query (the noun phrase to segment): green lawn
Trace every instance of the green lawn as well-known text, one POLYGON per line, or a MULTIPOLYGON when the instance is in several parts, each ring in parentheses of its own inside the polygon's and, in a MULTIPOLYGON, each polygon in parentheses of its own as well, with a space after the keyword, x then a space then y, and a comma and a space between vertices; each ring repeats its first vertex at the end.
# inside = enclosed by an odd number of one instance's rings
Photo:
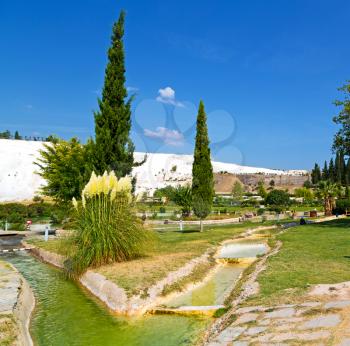
POLYGON ((283 242, 282 248, 278 254, 269 258, 266 271, 262 272, 258 279, 261 289, 259 295, 249 300, 248 304, 263 304, 286 303, 296 301, 300 299, 310 285, 325 283, 336 283, 350 280, 350 219, 342 219, 319 224, 312 224, 296 227, 288 230, 284 233, 276 237, 283 242))

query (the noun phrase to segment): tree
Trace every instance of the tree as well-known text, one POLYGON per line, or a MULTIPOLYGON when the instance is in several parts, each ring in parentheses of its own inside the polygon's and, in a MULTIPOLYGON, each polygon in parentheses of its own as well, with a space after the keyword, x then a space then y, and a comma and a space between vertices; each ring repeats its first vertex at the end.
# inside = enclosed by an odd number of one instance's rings
POLYGON ((211 162, 210 153, 208 133, 206 121, 206 116, 203 102, 200 101, 197 118, 196 131, 196 135, 193 166, 192 169, 192 204, 195 215, 200 218, 200 230, 203 231, 203 225, 202 220, 210 214, 214 194, 213 183, 213 170, 211 162))
POLYGON ((321 173, 319 165, 316 162, 314 168, 311 173, 311 178, 312 184, 316 185, 321 179, 321 173))
POLYGON ((334 182, 335 182, 336 177, 335 172, 334 163, 333 158, 331 158, 329 164, 328 175, 329 173, 329 181, 334 182))
POLYGON ((0 132, 0 138, 3 139, 10 139, 11 137, 11 132, 8 130, 7 130, 3 132, 0 132))
POLYGON ((134 158, 133 159, 134 146, 130 138, 131 120, 131 106, 132 96, 126 101, 127 93, 125 85, 124 47, 123 43, 125 12, 121 11, 118 21, 114 25, 111 40, 111 46, 108 51, 108 63, 105 72, 105 79, 102 94, 102 99, 98 99, 99 107, 99 111, 95 112, 95 143, 89 143, 94 146, 92 161, 94 171, 98 174, 103 174, 104 171, 109 171, 114 170, 117 177, 122 177, 130 174, 133 166, 134 158))
POLYGON ((232 196, 237 199, 239 199, 243 196, 244 190, 244 188, 242 184, 238 181, 236 181, 233 186, 232 189, 232 196))
POLYGON ((22 138, 19 134, 19 133, 16 129, 14 137, 16 140, 21 140, 22 138))
POLYGON ((272 178, 269 183, 270 188, 268 189, 272 189, 270 190, 274 189, 275 185, 275 182, 272 178))
POLYGON ((309 179, 307 180, 303 183, 303 187, 307 188, 308 189, 312 188, 312 184, 309 179))
POLYGON ((340 150, 336 152, 336 156, 334 169, 335 175, 335 182, 339 183, 337 184, 342 184, 343 181, 344 183, 345 171, 345 165, 344 156, 341 150, 340 150))
POLYGON ((314 196, 312 190, 305 187, 301 187, 303 188, 299 188, 295 189, 294 193, 296 197, 300 197, 304 199, 304 201, 308 201, 309 202, 313 200, 314 196))
POLYGON ((269 192, 266 198, 266 204, 274 206, 278 206, 285 207, 289 205, 290 204, 290 200, 289 195, 286 191, 280 190, 273 190, 269 192))
POLYGON ((192 203, 192 190, 190 186, 177 186, 176 188, 172 188, 171 194, 170 195, 170 199, 182 208, 182 214, 186 216, 190 214, 192 203))
POLYGON ((259 181, 258 183, 258 187, 257 191, 258 195, 262 197, 264 199, 266 198, 267 194, 266 189, 265 189, 263 181, 259 181))
POLYGON ((58 202, 64 202, 71 201, 73 197, 78 198, 85 184, 89 179, 90 172, 86 167, 86 156, 85 149, 76 138, 66 141, 61 140, 56 143, 44 144, 44 149, 39 151, 41 156, 35 164, 40 168, 39 175, 46 179, 47 185, 43 186, 41 191, 44 195, 49 196, 58 202))
POLYGON ((327 161, 324 162, 324 166, 323 168, 321 178, 322 176, 322 180, 328 180, 329 178, 329 173, 327 163, 327 161))
POLYGON ((332 209, 334 208, 335 204, 335 197, 338 195, 339 191, 339 186, 335 183, 328 181, 320 181, 317 188, 316 192, 316 196, 321 199, 323 199, 325 216, 328 216, 332 214, 332 209))
POLYGON ((341 108, 340 112, 335 116, 333 118, 333 122, 341 126, 341 127, 337 132, 334 137, 332 150, 336 151, 341 150, 346 156, 350 156, 350 81, 346 81, 348 82, 337 90, 341 91, 345 97, 341 100, 336 100, 334 103, 336 106, 341 108))

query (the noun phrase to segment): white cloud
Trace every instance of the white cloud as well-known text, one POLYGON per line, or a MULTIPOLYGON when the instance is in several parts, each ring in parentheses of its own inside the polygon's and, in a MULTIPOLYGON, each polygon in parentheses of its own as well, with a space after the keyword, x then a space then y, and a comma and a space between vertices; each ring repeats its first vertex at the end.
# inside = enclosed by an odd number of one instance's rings
POLYGON ((154 131, 147 129, 144 130, 144 135, 151 138, 154 138, 162 140, 165 144, 172 146, 180 146, 184 144, 184 139, 183 134, 176 130, 172 130, 164 127, 158 127, 157 126, 156 131, 154 131))
POLYGON ((131 86, 127 86, 127 88, 126 88, 128 92, 135 92, 139 90, 139 88, 131 86))
POLYGON ((169 104, 180 107, 184 107, 183 103, 180 102, 175 99, 175 90, 168 86, 163 89, 159 89, 158 92, 159 94, 156 99, 159 102, 169 104))

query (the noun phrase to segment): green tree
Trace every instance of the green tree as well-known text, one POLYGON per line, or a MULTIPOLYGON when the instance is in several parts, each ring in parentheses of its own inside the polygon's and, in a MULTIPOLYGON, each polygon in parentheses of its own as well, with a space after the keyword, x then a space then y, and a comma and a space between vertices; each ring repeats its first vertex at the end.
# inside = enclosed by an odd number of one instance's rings
POLYGON ((17 140, 21 140, 22 138, 19 134, 18 130, 17 132, 16 130, 15 133, 14 138, 17 140))
POLYGON ((277 206, 284 207, 288 206, 290 204, 290 200, 289 195, 286 191, 280 190, 273 190, 269 192, 266 198, 266 204, 273 206, 277 206))
POLYGON ((321 199, 323 200, 324 206, 324 211, 326 216, 328 216, 332 214, 332 209, 334 208, 335 204, 335 198, 339 193, 339 186, 335 183, 328 181, 320 181, 317 188, 316 192, 316 196, 321 199))
POLYGON ((345 165, 344 156, 341 150, 340 150, 336 152, 335 164, 334 168, 335 176, 335 182, 337 182, 339 184, 345 183, 345 165))
POLYGON ((257 191, 258 195, 265 199, 267 195, 267 192, 264 186, 264 185, 263 181, 259 181, 258 183, 258 187, 257 191))
POLYGON ((336 177, 334 163, 333 158, 331 158, 329 164, 328 175, 329 173, 329 181, 334 182, 336 181, 336 177))
POLYGON ((236 181, 233 186, 232 189, 232 196, 237 199, 241 199, 243 195, 244 191, 244 188, 242 184, 238 181, 236 181))
POLYGON ((321 174, 322 180, 328 180, 329 178, 329 173, 327 163, 327 161, 325 161, 324 164, 324 166, 322 170, 322 176, 321 174))
POLYGON ((321 179, 321 171, 319 166, 316 162, 313 171, 312 169, 311 176, 311 180, 314 185, 316 185, 321 179))
POLYGON ((131 105, 132 97, 126 100, 127 96, 127 91, 125 87, 125 81, 124 50, 123 43, 125 12, 121 11, 118 21, 114 25, 111 40, 111 46, 108 51, 108 63, 105 72, 105 79, 102 94, 102 99, 98 99, 99 107, 99 111, 95 112, 95 144, 89 143, 94 146, 92 161, 93 163, 93 168, 96 173, 101 174, 105 171, 109 171, 114 170, 117 177, 122 177, 131 173, 134 161, 133 154, 134 150, 134 146, 130 138, 131 120, 131 105))
POLYGON ((314 196, 312 190, 305 187, 301 187, 303 188, 299 188, 295 189, 294 193, 296 197, 300 197, 304 199, 304 201, 309 202, 311 202, 313 200, 314 196))
POLYGON ((179 206, 181 207, 183 215, 187 216, 190 214, 192 203, 192 190, 190 186, 177 186, 176 188, 172 188, 171 194, 170 195, 170 199, 174 202, 179 206))
POLYGON ((78 198, 85 184, 89 179, 90 172, 86 169, 86 162, 87 162, 85 149, 76 138, 66 141, 61 140, 56 143, 44 144, 44 149, 40 151, 40 157, 35 164, 40 168, 39 175, 46 179, 47 185, 43 186, 41 191, 44 195, 52 197, 56 202, 64 202, 71 201, 73 197, 78 198))
POLYGON ((308 188, 308 189, 312 188, 312 184, 309 179, 307 180, 303 183, 303 187, 308 188))
POLYGON ((214 193, 213 185, 213 172, 210 155, 209 140, 204 105, 202 101, 200 101, 197 119, 197 128, 194 155, 194 160, 192 170, 192 204, 195 215, 200 218, 200 230, 203 231, 203 225, 202 220, 209 215, 212 205, 214 193))
POLYGON ((338 90, 342 92, 344 96, 342 100, 336 100, 334 103, 336 106, 341 108, 339 114, 333 117, 333 121, 338 125, 340 125, 340 129, 337 132, 334 137, 333 144, 333 150, 337 151, 341 150, 346 156, 350 156, 350 81, 347 81, 346 84, 339 88, 338 90))

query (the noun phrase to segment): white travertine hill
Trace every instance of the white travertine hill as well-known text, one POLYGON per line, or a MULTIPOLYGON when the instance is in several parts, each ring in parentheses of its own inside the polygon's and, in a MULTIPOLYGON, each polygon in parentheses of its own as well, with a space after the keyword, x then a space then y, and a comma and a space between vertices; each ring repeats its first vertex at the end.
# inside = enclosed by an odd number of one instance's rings
MULTIPOLYGON (((0 202, 30 200, 38 193, 39 187, 46 183, 40 176, 35 173, 39 168, 33 164, 39 156, 39 150, 43 148, 43 142, 0 139, 0 202)), ((139 167, 135 167, 132 174, 137 177, 136 193, 143 192, 153 193, 156 188, 172 185, 184 184, 191 181, 191 175, 193 155, 183 155, 156 153, 149 153, 145 163, 139 167)), ((214 173, 224 171, 235 174, 260 173, 267 174, 296 175, 308 173, 307 171, 301 170, 286 171, 252 167, 238 165, 231 163, 213 162, 214 173)), ((136 162, 142 161, 145 154, 136 152, 135 157, 136 162)))

